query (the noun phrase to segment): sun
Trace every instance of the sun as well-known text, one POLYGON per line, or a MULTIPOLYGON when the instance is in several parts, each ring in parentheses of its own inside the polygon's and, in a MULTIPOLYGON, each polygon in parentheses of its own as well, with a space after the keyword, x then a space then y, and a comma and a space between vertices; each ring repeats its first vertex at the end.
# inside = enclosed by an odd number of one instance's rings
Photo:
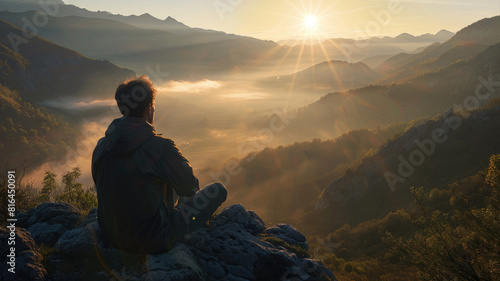
POLYGON ((312 15, 305 15, 303 19, 303 23, 304 29, 308 31, 309 32, 313 32, 317 31, 318 27, 318 19, 316 16, 312 15))

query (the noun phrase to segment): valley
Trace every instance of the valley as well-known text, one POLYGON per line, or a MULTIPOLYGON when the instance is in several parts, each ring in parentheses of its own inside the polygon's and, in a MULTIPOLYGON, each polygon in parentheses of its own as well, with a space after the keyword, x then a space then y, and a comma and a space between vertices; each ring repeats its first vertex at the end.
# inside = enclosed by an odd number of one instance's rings
POLYGON ((173 140, 190 162, 202 186, 218 180, 229 189, 229 197, 222 207, 240 204, 257 213, 268 223, 291 223, 306 235, 310 245, 309 252, 346 280, 370 280, 385 274, 390 277, 381 280, 404 280, 404 271, 409 270, 412 280, 417 280, 417 266, 404 264, 389 245, 399 245, 419 233, 401 214, 422 207, 416 195, 432 197, 429 209, 450 214, 469 210, 456 202, 470 197, 472 210, 492 208, 485 198, 494 198, 495 192, 481 189, 500 150, 498 130, 500 120, 500 16, 486 18, 471 23, 455 33, 445 30, 415 36, 407 33, 364 39, 334 38, 323 40, 267 40, 189 26, 171 17, 162 20, 147 14, 126 16, 104 12, 94 12, 58 0, 58 11, 51 14, 32 1, 16 2, 0 0, 0 127, 2 167, 27 167, 26 178, 35 190, 41 190, 47 170, 61 176, 75 167, 82 169, 79 181, 90 191, 94 186, 90 166, 93 149, 113 119, 121 117, 114 99, 114 91, 119 84, 132 77, 148 76, 157 88, 155 126, 157 132, 173 140), (357 242, 349 241, 350 236, 360 238, 357 242))

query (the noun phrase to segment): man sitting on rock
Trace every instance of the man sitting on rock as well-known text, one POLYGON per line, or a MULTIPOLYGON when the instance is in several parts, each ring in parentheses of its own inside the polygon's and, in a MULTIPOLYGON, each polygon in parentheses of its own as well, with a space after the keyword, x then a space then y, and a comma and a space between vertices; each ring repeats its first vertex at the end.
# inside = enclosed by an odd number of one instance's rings
POLYGON ((119 249, 136 254, 154 254, 167 251, 177 242, 182 240, 185 235, 205 225, 219 206, 226 200, 227 190, 221 183, 214 183, 199 191, 199 184, 188 161, 172 141, 156 133, 153 123, 155 112, 155 99, 156 91, 150 80, 145 75, 137 79, 127 81, 117 87, 115 98, 123 117, 114 120, 106 131, 105 136, 98 141, 92 157, 92 175, 96 186, 98 199, 98 222, 110 244, 119 249), (181 198, 176 205, 173 204, 173 189, 181 198))

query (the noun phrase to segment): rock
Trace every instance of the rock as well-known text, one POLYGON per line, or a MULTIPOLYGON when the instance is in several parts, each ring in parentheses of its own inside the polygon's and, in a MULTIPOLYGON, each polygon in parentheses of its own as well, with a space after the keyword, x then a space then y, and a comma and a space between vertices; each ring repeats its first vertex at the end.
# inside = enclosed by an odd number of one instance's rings
POLYGON ((267 228, 258 215, 240 205, 235 205, 225 208, 222 212, 209 222, 208 227, 200 229, 186 236, 183 242, 176 244, 169 252, 156 255, 143 256, 130 254, 113 248, 106 240, 97 222, 97 209, 93 209, 83 220, 75 215, 73 208, 63 205, 46 205, 36 209, 28 220, 33 223, 28 228, 40 236, 45 230, 47 235, 36 239, 40 241, 46 239, 49 244, 57 237, 54 254, 51 255, 47 262, 51 269, 49 279, 53 281, 64 280, 90 280, 94 281, 115 279, 140 281, 151 280, 223 280, 227 281, 258 280, 336 280, 332 273, 319 262, 308 258, 303 255, 298 256, 288 245, 301 247, 307 253, 307 242, 304 236, 290 225, 280 224, 267 228), (270 237, 276 238, 279 243, 274 243, 270 237), (74 227, 64 231, 63 226, 74 227), (46 210, 50 214, 45 214, 42 210, 46 210), (81 223, 75 228, 75 222, 81 223), (53 227, 54 231, 47 231, 53 227), (63 220, 71 217, 71 220, 63 220), (65 231, 61 235, 57 233, 65 231))
POLYGON ((94 222, 98 222, 98 218, 97 217, 98 213, 98 209, 96 208, 94 208, 90 210, 88 214, 82 221, 80 224, 81 226, 85 226, 86 225, 94 222))
POLYGON ((42 263, 43 258, 39 251, 39 249, 35 242, 30 235, 25 229, 16 226, 15 233, 15 245, 9 245, 8 242, 11 234, 10 229, 4 228, 0 228, 0 254, 2 261, 0 265, 0 272, 1 280, 46 280, 47 276, 47 271, 43 268, 42 263), (14 255, 15 253, 15 274, 8 271, 11 267, 8 263, 12 259, 7 255, 11 255, 11 247, 15 248, 14 255))
POLYGON ((33 214, 28 221, 28 224, 31 225, 44 222, 51 225, 56 224, 60 224, 68 229, 72 229, 82 221, 82 217, 77 208, 69 204, 65 203, 43 203, 36 207, 34 214, 33 214))
POLYGON ((204 274, 196 258, 190 250, 185 244, 179 243, 167 253, 152 256, 148 256, 148 266, 151 273, 157 272, 158 273, 166 273, 164 274, 170 278, 160 279, 152 279, 155 280, 203 280, 204 274))
POLYGON ((55 246, 59 254, 57 257, 53 257, 49 262, 56 271, 55 276, 51 276, 53 280, 65 280, 69 279, 82 280, 109 280, 110 276, 118 276, 137 277, 146 272, 144 261, 146 260, 146 256, 135 255, 122 251, 116 249, 110 246, 104 238, 103 234, 96 221, 89 224, 69 230, 60 237, 55 246))
POLYGON ((247 211, 242 205, 238 204, 239 205, 234 205, 227 208, 213 220, 212 226, 217 227, 222 226, 228 224, 235 224, 240 227, 245 229, 253 234, 259 234, 265 230, 265 225, 258 215, 251 211, 247 211))
POLYGON ((37 244, 44 244, 48 246, 54 246, 54 245, 62 234, 78 225, 81 221, 82 217, 77 208, 69 204, 63 203, 42 203, 35 209, 30 210, 28 213, 22 214, 18 214, 19 226, 27 228, 31 235, 37 244))
POLYGON ((60 224, 53 224, 53 225, 46 223, 36 223, 27 228, 30 233, 37 244, 44 244, 50 246, 54 246, 57 241, 61 235, 65 233, 65 232, 69 230, 60 224))
POLYGON ((20 212, 16 212, 16 216, 15 216, 17 220, 16 226, 27 229, 30 225, 28 223, 29 219, 34 215, 36 209, 34 208, 32 209, 31 209, 26 213, 20 212))
POLYGON ((274 226, 267 228, 264 232, 264 234, 278 238, 283 240, 289 244, 298 246, 306 250, 310 249, 306 240, 305 236, 292 226, 287 224, 278 224, 274 226))

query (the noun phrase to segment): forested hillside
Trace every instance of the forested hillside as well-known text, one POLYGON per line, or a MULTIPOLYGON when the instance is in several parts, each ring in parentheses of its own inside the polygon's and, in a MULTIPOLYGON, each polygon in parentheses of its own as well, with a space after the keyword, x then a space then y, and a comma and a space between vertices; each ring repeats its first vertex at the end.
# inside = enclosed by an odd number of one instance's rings
POLYGON ((1 164, 3 169, 7 162, 11 168, 19 166, 25 162, 29 168, 33 168, 47 161, 52 161, 57 160, 63 156, 66 151, 67 147, 74 147, 77 130, 61 115, 48 112, 46 108, 34 105, 24 100, 17 91, 8 88, 0 84, 0 139, 3 139, 0 144, 1 164))

